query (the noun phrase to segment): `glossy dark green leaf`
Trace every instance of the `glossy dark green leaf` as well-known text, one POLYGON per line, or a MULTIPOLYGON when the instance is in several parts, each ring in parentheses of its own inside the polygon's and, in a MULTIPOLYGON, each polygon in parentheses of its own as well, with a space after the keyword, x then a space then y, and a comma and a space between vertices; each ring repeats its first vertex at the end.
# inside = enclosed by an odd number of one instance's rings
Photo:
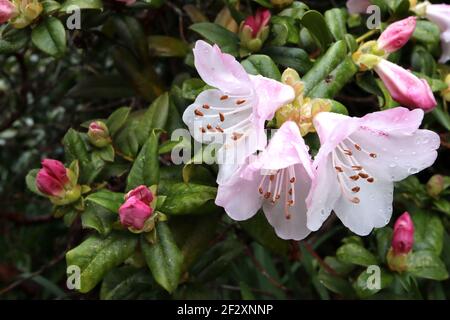
POLYGON ((377 261, 376 257, 369 251, 362 246, 354 243, 348 243, 340 247, 336 252, 337 258, 343 262, 350 263, 362 266, 376 265, 377 261))
POLYGON ((56 57, 60 57, 65 53, 66 49, 66 32, 64 27, 61 21, 54 17, 49 16, 40 22, 38 26, 33 29, 31 36, 32 41, 35 46, 44 52, 52 56, 56 57))
POLYGON ((88 201, 85 207, 85 211, 82 213, 81 218, 83 228, 87 228, 96 230, 100 234, 104 236, 108 234, 112 230, 112 226, 115 221, 117 221, 118 217, 117 213, 115 213, 107 209, 102 206, 96 204, 92 201, 88 201))
POLYGON ((220 25, 214 23, 206 22, 202 22, 191 25, 189 28, 202 36, 207 40, 214 44, 216 44, 220 47, 223 52, 229 53, 235 56, 238 54, 239 46, 239 40, 238 36, 220 25))
POLYGON ((29 34, 28 30, 20 29, 13 29, 2 32, 0 35, 0 54, 8 54, 13 53, 18 51, 24 47, 28 41, 30 35, 29 34))
POLYGON ((183 262, 183 257, 182 253, 178 247, 167 224, 164 222, 159 222, 156 227, 156 239, 155 243, 151 244, 143 237, 141 239, 141 247, 147 264, 156 282, 170 293, 174 291, 178 285, 180 279, 183 262))
POLYGON ((159 183, 159 155, 158 150, 159 146, 158 141, 158 135, 154 132, 152 132, 146 143, 144 145, 135 160, 127 179, 127 186, 126 190, 128 191, 141 185, 150 186, 159 183))
POLYGON ((121 107, 113 112, 108 118, 106 121, 106 124, 108 128, 110 135, 113 136, 125 123, 127 119, 130 112, 131 108, 127 107, 121 107))
POLYGON ((74 265, 80 267, 80 292, 85 293, 91 290, 101 281, 108 271, 119 265, 129 257, 134 252, 137 242, 137 237, 129 233, 120 233, 111 233, 108 237, 104 238, 99 236, 92 236, 88 238, 78 246, 66 253, 66 261, 68 266, 74 265))
POLYGON ((357 294, 361 298, 367 298, 375 294, 384 288, 388 287, 394 280, 394 276, 386 270, 376 267, 372 269, 369 268, 363 271, 358 277, 353 286, 357 294))
POLYGON ((306 12, 303 16, 301 20, 302 25, 306 27, 316 41, 319 46, 324 50, 329 47, 333 40, 332 35, 327 25, 323 16, 319 11, 311 10, 306 12))
POLYGON ((119 208, 124 202, 124 194, 110 191, 105 189, 102 189, 98 191, 87 196, 86 199, 88 201, 94 202, 94 203, 103 207, 112 212, 117 213, 119 208))
POLYGON ((414 245, 414 250, 425 250, 434 251, 438 255, 442 252, 444 232, 444 228, 440 218, 436 215, 433 215, 427 212, 421 211, 417 211, 412 214, 412 217, 415 229, 414 238, 415 238, 414 245))
POLYGON ((79 8, 80 9, 103 9, 103 5, 102 0, 67 0, 63 2, 61 6, 60 11, 66 13, 68 8, 72 7, 70 6, 75 6, 79 8))
POLYGON ((417 277, 435 280, 441 281, 448 279, 448 272, 445 265, 436 253, 433 251, 422 250, 422 251, 413 252, 409 257, 407 266, 408 268, 408 272, 417 277))
POLYGON ((37 188, 36 183, 36 177, 39 170, 40 169, 33 169, 29 171, 25 179, 27 187, 30 191, 38 195, 44 196, 43 195, 37 188))
POLYGON ((332 8, 334 9, 327 10, 324 15, 325 21, 329 29, 335 40, 343 40, 347 31, 346 25, 347 15, 347 11, 342 8, 332 8))
POLYGON ((161 36, 152 36, 148 37, 148 41, 150 52, 153 55, 160 57, 183 57, 187 54, 189 50, 189 46, 184 42, 176 38, 167 36, 161 36))
POLYGON ((269 78, 276 80, 281 80, 281 74, 278 68, 271 58, 267 55, 263 55, 257 54, 259 55, 252 55, 243 61, 241 63, 246 71, 251 74, 258 75, 258 74, 263 76, 269 78))
POLYGON ((153 129, 164 129, 167 122, 170 102, 168 93, 166 92, 157 98, 150 106, 143 115, 138 126, 136 134, 139 140, 140 145, 143 145, 147 140, 153 129))
POLYGON ((109 75, 91 75, 80 78, 77 82, 74 87, 72 87, 68 94, 69 96, 77 98, 94 99, 116 99, 130 97, 135 94, 133 88, 123 81, 123 77, 116 74, 111 74, 109 75))
POLYGON ((304 74, 310 70, 313 64, 309 58, 307 52, 302 49, 298 48, 284 47, 270 47, 266 49, 265 48, 264 53, 271 57, 274 62, 284 67, 288 68, 292 68, 299 72, 300 74, 304 74))

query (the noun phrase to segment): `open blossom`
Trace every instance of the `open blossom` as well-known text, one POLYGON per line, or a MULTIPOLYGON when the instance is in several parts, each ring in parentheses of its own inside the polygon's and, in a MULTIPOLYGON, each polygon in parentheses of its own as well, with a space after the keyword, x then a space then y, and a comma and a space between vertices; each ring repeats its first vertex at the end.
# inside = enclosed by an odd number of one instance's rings
POLYGON ((410 110, 400 107, 373 113, 360 118, 325 112, 316 115, 314 123, 321 142, 321 147, 313 165, 317 169, 307 201, 308 207, 308 228, 314 231, 318 229, 333 210, 339 219, 351 230, 360 235, 368 235, 373 228, 383 227, 389 222, 392 212, 393 184, 432 165, 437 157, 437 149, 440 144, 439 136, 431 131, 418 129, 422 121, 424 113, 421 109, 410 110))
POLYGON ((46 195, 51 196, 61 196, 65 191, 65 185, 69 183, 69 179, 67 175, 66 169, 60 161, 51 159, 44 159, 42 162, 42 169, 39 170, 36 179, 36 185, 39 191, 46 195))
POLYGON ((367 8, 371 5, 371 2, 368 0, 347 0, 346 5, 347 8, 350 14, 366 13, 367 8))
POLYGON ((441 63, 446 63, 450 58, 450 4, 430 4, 429 2, 425 2, 425 15, 427 19, 433 22, 438 25, 441 31, 441 35, 440 36, 441 40, 442 54, 439 61, 441 63))
POLYGON ((384 59, 381 59, 374 67, 374 69, 381 79, 394 99, 395 100, 405 106, 412 108, 420 108, 426 111, 432 110, 437 104, 436 100, 430 87, 426 80, 420 79, 410 72, 395 64, 384 59))
POLYGON ((8 20, 12 18, 14 14, 15 6, 8 0, 0 0, 0 24, 7 22, 8 20))
POLYGON ((265 120, 273 118, 275 112, 278 108, 294 99, 294 92, 292 88, 277 81, 260 76, 249 75, 235 58, 228 54, 222 53, 217 45, 212 46, 203 41, 197 41, 194 50, 195 66, 202 79, 208 84, 216 88, 203 91, 186 110, 183 115, 183 121, 187 124, 194 139, 203 143, 215 143, 221 145, 217 152, 218 162, 221 163, 218 178, 219 183, 225 182, 245 160, 248 156, 258 150, 263 150, 267 143, 264 127, 265 120))
POLYGON ((311 232, 306 226, 306 207, 305 200, 309 190, 313 174, 311 166, 311 160, 306 146, 297 125, 291 121, 286 121, 274 135, 266 149, 255 160, 240 168, 226 184, 219 185, 216 204, 223 207, 229 216, 236 220, 245 220, 250 218, 262 207, 266 217, 280 238, 300 240, 306 237, 311 232))
POLYGON ((131 227, 137 230, 144 228, 145 223, 148 218, 150 218, 153 212, 153 209, 150 205, 154 198, 150 190, 145 186, 141 185, 127 193, 125 197, 125 203, 119 208, 119 212, 120 220, 121 224, 127 227, 131 227))
POLYGON ((379 48, 384 50, 387 53, 391 53, 396 51, 405 45, 408 41, 412 35, 415 29, 416 25, 416 17, 410 17, 405 19, 398 21, 388 26, 385 30, 380 36, 377 41, 379 48))
POLYGON ((409 253, 412 249, 414 242, 414 225, 412 220, 408 212, 404 212, 396 221, 394 227, 392 245, 393 250, 395 254, 405 254, 409 253))

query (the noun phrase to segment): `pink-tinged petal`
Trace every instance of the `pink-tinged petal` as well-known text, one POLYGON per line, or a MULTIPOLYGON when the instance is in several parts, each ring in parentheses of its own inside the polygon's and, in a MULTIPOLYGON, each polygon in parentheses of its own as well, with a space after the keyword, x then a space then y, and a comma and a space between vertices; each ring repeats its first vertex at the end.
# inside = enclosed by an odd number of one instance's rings
POLYGON ((249 173, 246 166, 242 166, 228 181, 226 184, 220 184, 218 188, 217 196, 215 201, 216 205, 223 207, 228 215, 233 219, 239 221, 245 220, 250 218, 257 213, 257 211, 261 208, 262 200, 258 191, 258 185, 260 178, 259 170, 253 170, 249 173), (241 176, 242 171, 247 171, 247 179, 243 179, 241 176))
POLYGON ((259 76, 249 76, 252 82, 255 89, 255 92, 258 98, 258 103, 255 110, 255 118, 261 118, 259 119, 269 120, 273 118, 275 113, 277 109, 286 104, 291 102, 295 97, 295 93, 292 87, 281 83, 277 81, 258 75, 259 76))
POLYGON ((347 0, 346 5, 347 8, 350 14, 366 13, 367 8, 371 5, 371 2, 368 0, 347 0))
POLYGON ((420 79, 410 72, 395 64, 383 59, 374 67, 374 69, 381 79, 394 99, 395 100, 405 106, 412 108, 420 108, 426 111, 432 110, 437 104, 432 91, 428 83, 424 79, 420 79))
POLYGON ((259 158, 254 164, 264 170, 276 170, 283 169, 296 164, 302 164, 309 176, 313 177, 313 173, 311 165, 311 159, 309 153, 309 149, 306 145, 300 133, 298 126, 293 121, 286 121, 275 133, 265 151, 262 152, 259 158))
POLYGON ((315 116, 313 120, 314 126, 319 136, 321 147, 314 161, 314 167, 317 167, 317 163, 328 156, 328 154, 334 150, 337 145, 352 133, 359 128, 361 119, 357 118, 351 117, 340 114, 328 112, 321 112, 315 116))
POLYGON ((428 19, 439 26, 439 27, 442 32, 450 29, 450 5, 446 4, 439 4, 435 5, 428 5, 426 8, 426 15, 427 19, 428 19))
POLYGON ((388 53, 394 52, 398 50, 402 47, 408 42, 414 31, 416 26, 416 17, 410 17, 396 22, 388 26, 383 33, 382 33, 377 41, 379 49, 382 49, 388 53))
POLYGON ((329 216, 334 207, 336 202, 341 195, 341 192, 335 171, 333 167, 331 156, 329 155, 319 162, 317 167, 316 176, 312 181, 311 189, 306 200, 308 209, 307 218, 307 227, 312 231, 317 231, 329 216))
POLYGON ((394 108, 368 114, 361 118, 361 126, 368 127, 378 130, 391 133, 411 134, 417 130, 421 124, 423 119, 424 113, 422 109, 417 109, 411 110, 401 107, 394 108))
POLYGON ((125 201, 126 200, 131 197, 135 197, 148 205, 152 202, 154 198, 152 193, 148 187, 144 185, 141 185, 128 192, 125 197, 125 201))
POLYGON ((268 25, 269 21, 270 21, 271 15, 270 11, 267 9, 263 9, 259 8, 256 12, 254 16, 250 16, 246 18, 244 22, 244 26, 247 26, 251 28, 252 32, 252 37, 256 37, 257 35, 261 30, 263 28, 268 25))
POLYGON ((396 132, 382 131, 373 128, 363 127, 350 136, 352 140, 369 153, 373 153, 377 156, 373 158, 362 152, 358 152, 352 144, 349 147, 358 163, 364 167, 369 175, 373 176, 375 180, 380 179, 387 181, 399 181, 432 165, 435 161, 437 157, 437 150, 440 144, 440 139, 438 135, 432 131, 426 130, 418 130, 413 133, 405 134, 396 132))
POLYGON ((15 9, 15 7, 13 3, 8 0, 0 0, 0 24, 2 24, 6 22, 13 17, 15 9))
POLYGON ((446 62, 450 60, 450 29, 442 33, 441 34, 441 42, 442 52, 441 56, 439 60, 439 63, 445 64, 446 62))
MULTIPOLYGON (((277 235, 281 238, 286 240, 290 239, 297 240, 301 240, 307 237, 311 231, 306 227, 307 221, 306 215, 307 211, 305 200, 310 188, 311 180, 309 175, 300 164, 295 165, 296 176, 295 191, 295 201, 292 207, 286 206, 286 201, 279 201, 274 204, 268 201, 264 201, 263 209, 268 222, 273 226, 277 235), (286 218, 286 210, 288 210, 290 215, 289 219, 286 218)), ((285 199, 287 190, 284 188, 280 195, 280 200, 285 199)))
POLYGON ((146 220, 152 215, 153 209, 148 205, 133 195, 132 197, 128 198, 124 204, 119 208, 119 212, 120 220, 121 224, 127 227, 132 227, 138 230, 143 228, 146 220))
POLYGON ((195 48, 193 49, 196 69, 203 80, 208 84, 219 89, 225 93, 247 96, 252 94, 253 90, 248 75, 242 66, 233 56, 221 52, 220 48, 216 45, 212 46, 204 41, 200 40, 195 43, 195 48))
POLYGON ((357 194, 358 199, 361 200, 357 204, 350 201, 344 197, 340 197, 337 201, 334 207, 334 211, 336 215, 342 222, 345 226, 355 233, 362 236, 368 235, 372 230, 374 228, 380 228, 388 224, 392 214, 393 188, 393 183, 391 182, 379 180, 376 180, 372 183, 360 182, 365 184, 357 194))
POLYGON ((191 134, 195 140, 204 143, 209 143, 214 142, 220 144, 224 144, 226 135, 231 135, 235 132, 240 133, 242 127, 251 127, 253 119, 253 111, 256 106, 257 101, 251 96, 241 96, 227 95, 222 91, 215 89, 212 89, 201 92, 194 102, 185 111, 183 115, 183 120, 189 128, 191 134))

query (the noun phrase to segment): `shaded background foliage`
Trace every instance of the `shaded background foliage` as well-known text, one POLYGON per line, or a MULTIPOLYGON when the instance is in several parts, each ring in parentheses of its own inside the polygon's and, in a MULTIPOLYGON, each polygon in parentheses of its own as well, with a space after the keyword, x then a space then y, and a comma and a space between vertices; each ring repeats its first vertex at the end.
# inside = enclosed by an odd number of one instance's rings
MULTIPOLYGON (((64 149, 61 141, 69 128, 80 130, 83 123, 90 119, 105 118, 119 107, 128 106, 134 111, 146 109, 152 101, 164 91, 170 91, 171 105, 167 131, 183 126, 179 115, 204 87, 192 66, 191 44, 202 36, 212 41, 207 31, 192 22, 215 21, 234 29, 224 7, 234 8, 235 1, 212 1, 150 1, 128 8, 113 1, 104 1, 105 11, 88 10, 82 12, 82 29, 68 32, 66 52, 55 59, 28 44, 15 53, 1 54, 0 102, 2 114, 0 118, 0 278, 0 297, 10 299, 34 299, 61 298, 90 299, 171 298, 154 281, 149 273, 129 265, 106 275, 105 283, 85 295, 66 289, 65 252, 80 243, 89 230, 83 229, 79 218, 68 229, 62 220, 52 218, 50 202, 29 192, 25 185, 25 176, 30 169, 38 167, 42 158, 64 159, 64 149)), ((430 197, 426 184, 433 174, 449 175, 450 118, 441 105, 439 110, 426 115, 425 126, 441 134, 442 142, 438 160, 433 167, 399 184, 396 189, 395 214, 408 210, 412 213, 416 227, 416 250, 430 250, 440 255, 445 267, 437 266, 438 271, 418 270, 415 277, 395 276, 387 272, 383 279, 386 288, 376 295, 363 289, 363 272, 369 264, 384 264, 392 231, 390 227, 383 228, 364 238, 357 237, 331 218, 320 231, 300 243, 277 240, 260 213, 250 221, 239 223, 232 222, 215 207, 209 216, 172 217, 171 223, 178 231, 175 236, 178 243, 183 243, 189 233, 210 232, 208 241, 190 244, 199 250, 192 255, 192 264, 172 298, 289 298, 311 299, 356 298, 427 298, 448 299, 450 288, 445 271, 450 264, 450 239, 448 234, 450 210, 447 190, 438 197, 430 197)), ((296 21, 280 19, 278 28, 272 23, 271 44, 262 50, 282 67, 292 66, 303 76, 312 65, 311 59, 322 52, 316 43, 304 40, 296 21), (290 51, 296 59, 280 60, 280 47, 299 48, 304 49, 300 52, 290 51), (279 40, 287 31, 288 39, 279 40)), ((387 107, 392 100, 385 91, 373 84, 374 78, 357 76, 357 80, 346 85, 334 98, 345 105, 351 115, 361 115, 387 107)), ((429 53, 436 54, 436 43, 425 43, 417 33, 415 40, 391 58, 430 77, 437 77, 436 59, 429 53)), ((343 7, 346 1, 304 1, 310 8, 323 12, 334 7, 343 7)), ((246 12, 232 11, 235 16, 245 16, 260 5, 267 5, 270 1, 241 1, 246 12)), ((201 167, 197 179, 203 179, 204 184, 214 185, 213 169, 201 167)), ((120 180, 108 182, 119 189, 124 184, 120 180)), ((357 24, 353 33, 358 35, 364 32, 357 24)), ((164 169, 162 174, 180 175, 164 169)))

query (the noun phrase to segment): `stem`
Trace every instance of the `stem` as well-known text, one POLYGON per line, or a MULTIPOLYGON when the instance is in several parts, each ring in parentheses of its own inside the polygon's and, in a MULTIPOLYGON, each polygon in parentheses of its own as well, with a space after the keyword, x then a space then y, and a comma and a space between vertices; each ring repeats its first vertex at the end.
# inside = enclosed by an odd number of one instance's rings
POLYGON ((372 29, 356 39, 356 42, 359 43, 370 37, 379 31, 378 29, 372 29))

